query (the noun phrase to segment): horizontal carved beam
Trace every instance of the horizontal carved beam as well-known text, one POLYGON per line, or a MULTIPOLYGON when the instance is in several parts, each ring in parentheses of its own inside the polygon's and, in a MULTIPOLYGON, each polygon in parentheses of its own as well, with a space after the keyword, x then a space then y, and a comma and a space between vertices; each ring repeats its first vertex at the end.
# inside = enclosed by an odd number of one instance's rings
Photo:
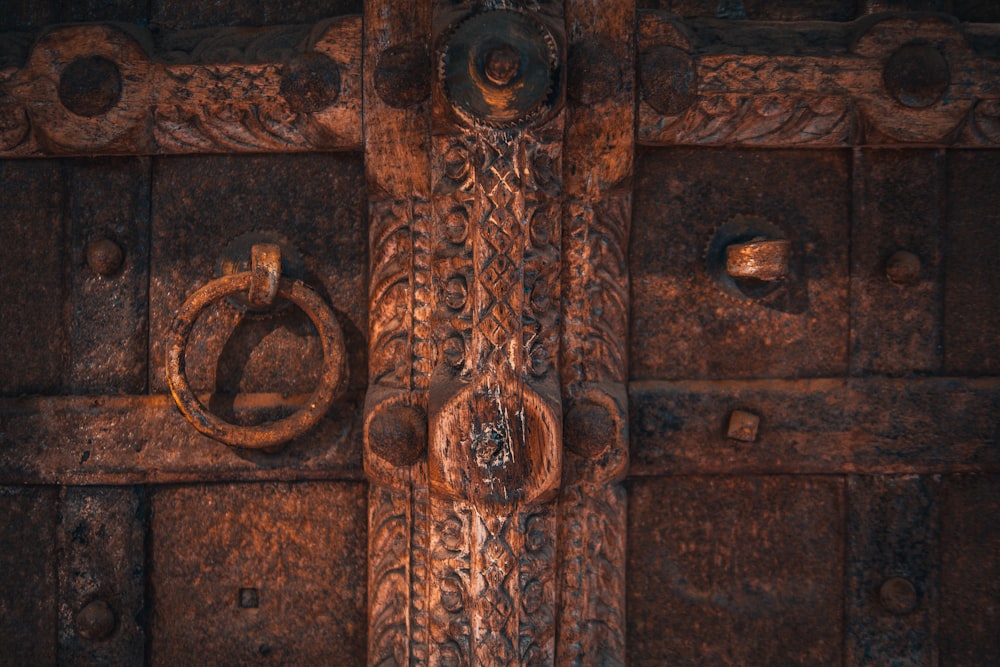
POLYGON ((1000 412, 1000 378, 968 379, 873 379, 635 382, 629 386, 632 461, 629 475, 750 474, 938 473, 984 471, 1000 471, 997 416, 1000 412))
POLYGON ((1000 29, 997 24, 961 25, 946 15, 927 14, 875 15, 849 23, 793 23, 785 24, 717 21, 682 22, 668 13, 646 12, 639 19, 639 58, 640 102, 638 116, 638 142, 650 145, 842 146, 905 143, 969 146, 1000 144, 1000 61, 995 46, 1000 29))
MULTIPOLYGON (((666 12, 646 11, 637 15, 639 101, 636 122, 638 143, 648 145, 844 146, 906 143, 967 147, 1000 145, 1000 24, 959 24, 950 16, 934 14, 875 15, 847 23, 821 22, 779 23, 713 20, 683 20, 666 12)), ((109 154, 120 155, 361 150, 361 17, 343 17, 308 26, 210 29, 154 36, 141 27, 121 24, 66 25, 48 28, 34 40, 23 34, 0 35, 0 157, 109 154)), ((586 99, 613 85, 620 63, 607 51, 573 53, 570 95, 586 99)), ((430 76, 429 71, 392 87, 392 62, 383 67, 387 99, 399 105, 430 76)), ((423 56, 414 61, 428 69, 431 63, 423 56)))
POLYGON ((153 36, 138 26, 119 24, 58 25, 43 31, 29 48, 20 36, 5 35, 0 40, 0 155, 12 157, 105 154, 121 155, 359 150, 361 141, 361 17, 326 20, 313 26, 289 26, 261 29, 232 28, 167 35, 154 43, 153 36))

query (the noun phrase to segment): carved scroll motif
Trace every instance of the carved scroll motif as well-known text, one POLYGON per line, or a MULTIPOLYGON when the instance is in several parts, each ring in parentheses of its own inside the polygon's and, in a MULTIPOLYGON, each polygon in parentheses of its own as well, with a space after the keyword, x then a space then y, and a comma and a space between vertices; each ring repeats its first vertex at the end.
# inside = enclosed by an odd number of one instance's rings
MULTIPOLYGON (((1000 67, 995 53, 977 53, 957 23, 951 17, 917 13, 862 18, 852 23, 811 24, 804 29, 794 24, 780 29, 773 25, 685 25, 664 13, 646 12, 640 18, 639 38, 641 97, 638 119, 638 138, 642 143, 656 145, 688 145, 843 146, 862 144, 922 143, 965 145, 995 145, 996 137, 983 129, 982 114, 999 99, 994 81, 1000 67)), ((983 33, 996 35, 996 25, 976 27, 977 46, 983 44, 983 33)))
POLYGON ((98 24, 53 27, 43 32, 23 57, 23 67, 0 69, 0 151, 17 157, 47 154, 101 153, 120 154, 289 151, 347 148, 360 146, 360 56, 361 24, 357 16, 320 22, 314 26, 290 26, 262 29, 227 29, 171 34, 159 39, 154 49, 152 35, 138 26, 98 24))

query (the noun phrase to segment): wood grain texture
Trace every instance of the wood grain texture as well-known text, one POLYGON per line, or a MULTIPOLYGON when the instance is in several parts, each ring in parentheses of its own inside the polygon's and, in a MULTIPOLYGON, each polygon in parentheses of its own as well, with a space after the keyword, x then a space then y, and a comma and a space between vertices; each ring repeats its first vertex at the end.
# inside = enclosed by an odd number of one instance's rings
POLYGON ((156 41, 141 27, 123 24, 87 24, 46 28, 27 52, 18 37, 5 38, 23 58, 6 58, 0 71, 0 154, 18 157, 54 154, 115 154, 128 155, 225 152, 275 152, 355 149, 361 145, 361 22, 359 17, 329 19, 313 25, 255 29, 223 29, 174 34, 156 41), (103 68, 95 69, 94 58, 99 59, 103 68))
MULTIPOLYGON (((642 11, 638 20, 636 65, 609 57, 623 42, 577 44, 576 57, 597 54, 593 68, 584 68, 581 86, 570 67, 571 88, 581 90, 595 118, 601 117, 600 91, 617 70, 629 81, 637 70, 642 86, 636 126, 638 142, 649 145, 692 145, 833 146, 885 144, 994 145, 1000 140, 1000 97, 993 83, 1000 74, 996 24, 959 24, 945 14, 877 14, 845 23, 774 24, 679 17, 659 11, 642 11)), ((273 152, 356 149, 361 146, 361 103, 380 105, 373 87, 361 91, 361 19, 347 16, 307 25, 257 29, 213 29, 179 32, 156 38, 138 26, 113 23, 50 27, 35 42, 19 33, 3 35, 0 79, 0 155, 95 154, 131 155, 212 152, 273 152), (119 96, 92 116, 69 111, 59 90, 74 60, 101 57, 116 66, 120 79, 119 96)), ((396 37, 391 46, 426 51, 426 31, 396 37)), ((390 44, 383 38, 366 45, 373 65, 390 44)), ((388 126, 419 133, 421 125, 390 122, 388 126)), ((414 93, 396 88, 396 102, 414 93)), ((614 131, 622 137, 629 124, 623 121, 614 131)), ((612 13, 629 9, 615 2, 612 13)), ((399 120, 414 110, 400 109, 399 120)))
POLYGON ((561 373, 566 410, 563 484, 558 502, 559 633, 556 665, 625 665, 625 567, 626 495, 619 483, 628 469, 628 413, 626 393, 629 292, 627 256, 631 203, 635 108, 635 5, 629 2, 596 4, 576 1, 566 3, 569 44, 569 88, 565 144, 563 228, 561 373))
MULTIPOLYGON (((843 146, 865 144, 995 145, 996 88, 989 83, 996 80, 998 61, 991 49, 975 50, 963 28, 945 15, 879 15, 841 24, 762 24, 699 20, 682 21, 666 13, 642 12, 639 22, 640 79, 644 78, 637 122, 639 143, 650 145, 678 145, 843 146), (894 87, 894 76, 906 79, 894 87), (916 42, 928 48, 912 48, 916 42)), ((997 28, 990 26, 982 29, 992 34, 997 28)))
POLYGON ((762 473, 829 474, 853 472, 879 474, 996 471, 1000 466, 996 415, 1000 409, 1000 383, 994 378, 833 379, 811 380, 632 382, 629 388, 632 429, 632 476, 702 474, 751 474, 762 473), (726 426, 733 410, 749 411, 761 419, 755 442, 743 442, 726 437, 726 426))

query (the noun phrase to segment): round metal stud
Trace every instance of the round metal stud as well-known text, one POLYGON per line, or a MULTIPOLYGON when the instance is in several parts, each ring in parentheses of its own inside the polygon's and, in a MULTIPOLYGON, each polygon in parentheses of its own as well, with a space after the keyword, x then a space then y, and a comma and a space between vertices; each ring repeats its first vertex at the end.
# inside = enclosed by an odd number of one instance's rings
POLYGON ((947 60, 938 50, 928 44, 916 43, 909 43, 896 50, 886 62, 883 71, 883 82, 888 93, 899 103, 909 108, 925 108, 933 105, 941 99, 950 84, 950 73, 947 60))
POLYGON ((446 95, 457 115, 466 121, 496 127, 512 127, 536 120, 555 107, 559 95, 560 65, 559 51, 552 35, 543 25, 524 12, 502 9, 479 13, 454 25, 440 57, 439 71, 446 95))
POLYGON ((299 54, 284 67, 280 84, 280 92, 293 112, 305 113, 321 111, 334 103, 339 96, 341 84, 340 73, 337 64, 326 55, 316 52, 299 54))
POLYGON ((117 104, 122 95, 122 79, 118 66, 110 60, 100 55, 76 58, 64 69, 60 78, 58 93, 60 101, 64 107, 76 115, 84 117, 93 117, 105 114, 117 104))
POLYGON ((380 99, 391 107, 402 109, 413 106, 423 101, 430 95, 431 69, 430 57, 425 46, 417 43, 406 43, 387 48, 379 54, 374 76, 374 87, 380 99))

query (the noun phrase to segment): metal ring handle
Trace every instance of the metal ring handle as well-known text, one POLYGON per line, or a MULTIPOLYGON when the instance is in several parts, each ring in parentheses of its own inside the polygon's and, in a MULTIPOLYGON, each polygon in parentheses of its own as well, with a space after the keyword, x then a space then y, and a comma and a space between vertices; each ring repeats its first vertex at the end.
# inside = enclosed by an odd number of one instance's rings
POLYGON ((323 373, 307 404, 292 415, 268 424, 253 426, 243 426, 229 423, 210 413, 192 392, 186 376, 184 354, 188 339, 201 311, 211 304, 235 293, 249 291, 254 273, 245 272, 216 278, 193 293, 179 310, 172 324, 167 347, 166 371, 172 396, 187 420, 201 433, 230 446, 253 449, 271 449, 300 435, 316 424, 323 416, 339 393, 347 378, 342 331, 332 312, 315 292, 301 283, 284 278, 279 280, 277 295, 294 303, 304 311, 317 328, 322 346, 324 361, 323 373))

